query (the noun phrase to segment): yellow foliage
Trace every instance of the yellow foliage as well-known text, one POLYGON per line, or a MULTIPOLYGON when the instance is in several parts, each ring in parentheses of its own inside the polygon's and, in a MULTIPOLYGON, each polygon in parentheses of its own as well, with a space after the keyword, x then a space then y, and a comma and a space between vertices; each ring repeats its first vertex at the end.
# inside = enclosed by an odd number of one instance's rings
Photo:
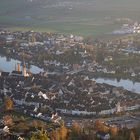
POLYGON ((66 140, 67 134, 68 132, 66 127, 65 126, 61 126, 59 130, 60 135, 61 139, 62 140, 66 140))
POLYGON ((72 124, 72 130, 77 131, 79 130, 79 126, 77 122, 75 120, 72 124))
POLYGON ((13 120, 11 116, 7 115, 6 115, 4 116, 3 117, 3 121, 5 125, 11 125, 13 122, 13 120))
POLYGON ((129 140, 135 140, 135 136, 133 132, 134 131, 131 131, 129 140))
POLYGON ((51 135, 51 140, 66 140, 66 136, 67 138, 68 131, 66 127, 62 125, 61 127, 53 131, 51 135))
POLYGON ((113 135, 113 136, 117 135, 118 131, 118 128, 116 126, 112 126, 110 127, 111 135, 113 135))
POLYGON ((45 128, 45 126, 44 122, 43 122, 39 120, 33 120, 32 122, 32 126, 34 126, 35 128, 42 127, 40 128, 45 128))
POLYGON ((109 127, 108 127, 104 125, 102 125, 100 129, 101 129, 101 131, 106 133, 109 132, 109 127))
POLYGON ((59 129, 55 129, 57 130, 54 130, 53 134, 54 132, 54 140, 60 140, 60 136, 59 129))
POLYGON ((4 104, 5 108, 6 111, 11 110, 13 107, 13 100, 12 102, 11 98, 7 97, 6 96, 4 104))
POLYGON ((95 127, 97 130, 101 130, 103 125, 102 121, 98 119, 98 120, 95 121, 95 127))

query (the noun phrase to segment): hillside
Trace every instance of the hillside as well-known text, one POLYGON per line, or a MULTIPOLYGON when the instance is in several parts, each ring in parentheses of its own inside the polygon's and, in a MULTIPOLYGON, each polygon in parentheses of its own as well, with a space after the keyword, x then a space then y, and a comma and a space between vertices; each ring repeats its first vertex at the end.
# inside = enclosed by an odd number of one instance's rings
POLYGON ((112 0, 69 0, 9 0, 0 0, 1 1, 0 8, 0 25, 2 26, 3 25, 14 28, 30 28, 39 30, 54 31, 70 33, 75 33, 80 34, 87 35, 91 34, 96 35, 109 32, 118 27, 118 25, 114 23, 115 19, 118 18, 129 18, 135 20, 139 20, 140 18, 139 11, 140 13, 140 1, 138 0, 116 0, 118 1, 112 0))

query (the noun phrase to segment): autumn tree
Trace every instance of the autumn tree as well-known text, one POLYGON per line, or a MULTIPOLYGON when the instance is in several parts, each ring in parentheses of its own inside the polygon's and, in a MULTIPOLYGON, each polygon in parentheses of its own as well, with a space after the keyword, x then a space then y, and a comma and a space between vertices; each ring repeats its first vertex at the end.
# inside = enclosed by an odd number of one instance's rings
POLYGON ((11 98, 10 97, 6 97, 4 101, 4 106, 6 111, 12 110, 13 106, 13 102, 11 98))
POLYGON ((51 134, 51 140, 66 140, 67 139, 68 129, 65 127, 64 122, 62 119, 60 123, 60 128, 58 128, 52 131, 51 134))
POLYGON ((30 140, 37 140, 37 135, 36 134, 32 132, 31 135, 30 140))
POLYGON ((113 136, 117 135, 118 131, 118 128, 115 126, 111 126, 110 129, 111 135, 113 136))
POLYGON ((72 129, 73 131, 77 131, 78 133, 79 129, 79 126, 77 122, 75 120, 72 124, 72 129))
POLYGON ((64 124, 63 120, 61 123, 61 125, 59 131, 61 140, 66 140, 67 135, 68 131, 64 124))
POLYGON ((95 121, 95 129, 99 131, 101 128, 103 124, 101 120, 100 121, 99 119, 95 121))
POLYGON ((78 138, 79 137, 79 133, 80 129, 78 124, 75 120, 72 124, 71 129, 71 138, 74 139, 78 138))
POLYGON ((43 121, 37 120, 33 120, 32 122, 32 126, 36 128, 45 128, 45 125, 43 121))
POLYGON ((136 140, 139 139, 140 140, 140 124, 139 124, 132 129, 132 130, 135 136, 135 138, 136 140))
POLYGON ((108 127, 104 125, 101 126, 101 131, 107 133, 109 132, 109 127, 108 127))
POLYGON ((135 136, 133 132, 134 131, 131 131, 129 140, 135 140, 135 136))
POLYGON ((30 140, 50 140, 50 138, 48 136, 47 132, 43 132, 43 129, 42 131, 38 130, 39 131, 35 134, 33 131, 30 138, 30 140))
POLYGON ((51 140, 62 140, 60 138, 60 134, 59 129, 55 129, 55 131, 54 129, 51 135, 51 140))
POLYGON ((47 133, 45 131, 43 134, 43 131, 38 131, 38 136, 39 140, 50 140, 47 133))
POLYGON ((7 115, 3 116, 3 119, 4 125, 12 125, 13 121, 12 117, 10 115, 7 115))
POLYGON ((16 132, 20 132, 24 133, 29 130, 29 127, 27 123, 25 122, 19 122, 16 126, 15 124, 14 131, 16 132))

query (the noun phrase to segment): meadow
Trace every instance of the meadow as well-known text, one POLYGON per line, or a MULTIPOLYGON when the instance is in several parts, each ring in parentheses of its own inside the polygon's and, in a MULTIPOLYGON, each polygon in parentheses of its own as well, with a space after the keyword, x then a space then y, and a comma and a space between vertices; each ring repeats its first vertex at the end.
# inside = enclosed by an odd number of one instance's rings
POLYGON ((5 27, 14 30, 26 30, 30 29, 32 30, 41 31, 69 33, 81 35, 86 36, 90 35, 97 36, 101 35, 106 34, 118 28, 122 25, 115 22, 116 18, 127 18, 131 19, 135 21, 140 21, 140 0, 58 0, 60 1, 52 0, 33 0, 32 2, 29 0, 0 0, 0 27, 5 27))

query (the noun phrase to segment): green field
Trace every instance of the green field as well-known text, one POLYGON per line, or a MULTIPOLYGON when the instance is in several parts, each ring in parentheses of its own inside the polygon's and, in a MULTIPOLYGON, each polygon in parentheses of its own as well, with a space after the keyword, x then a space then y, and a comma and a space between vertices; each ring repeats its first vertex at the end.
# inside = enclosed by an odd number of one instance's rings
POLYGON ((59 2, 55 0, 33 0, 33 2, 29 2, 29 0, 1 0, 0 5, 0 26, 9 28, 13 30, 20 30, 22 29, 26 30, 28 29, 40 31, 50 31, 68 33, 80 34, 85 36, 92 35, 96 36, 108 33, 115 29, 119 28, 119 24, 115 23, 115 18, 131 18, 129 19, 140 21, 140 1, 138 0, 82 0, 59 0, 59 2))

